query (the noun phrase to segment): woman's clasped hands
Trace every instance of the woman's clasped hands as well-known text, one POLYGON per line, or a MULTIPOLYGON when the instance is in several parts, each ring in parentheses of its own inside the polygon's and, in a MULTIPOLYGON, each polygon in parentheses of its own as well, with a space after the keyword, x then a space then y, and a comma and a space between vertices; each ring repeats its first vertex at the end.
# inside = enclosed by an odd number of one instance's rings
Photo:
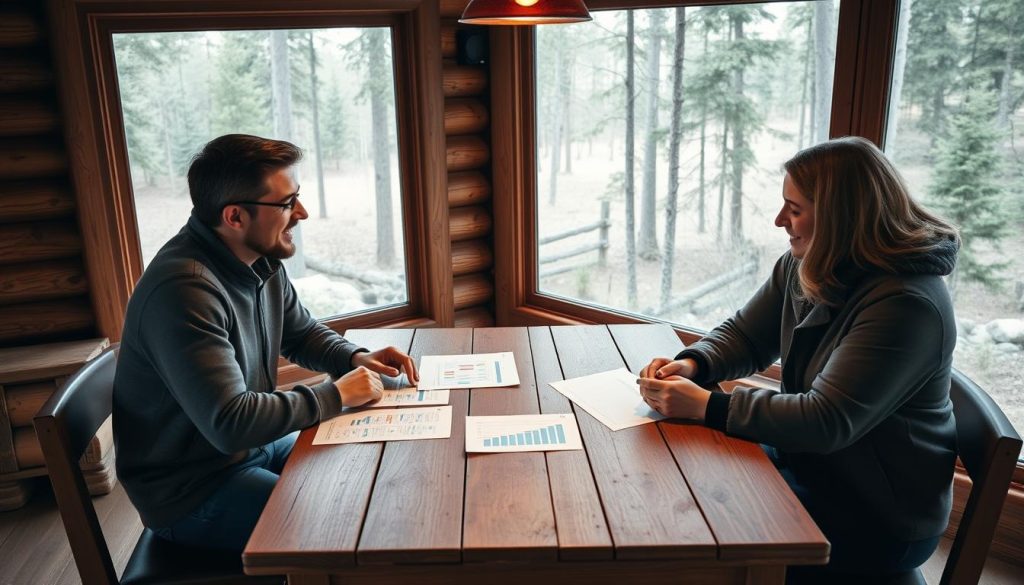
POLYGON ((697 363, 692 359, 672 360, 660 357, 651 361, 641 372, 638 382, 641 395, 646 403, 655 411, 667 417, 703 421, 709 398, 711 393, 690 380, 697 374, 697 363))

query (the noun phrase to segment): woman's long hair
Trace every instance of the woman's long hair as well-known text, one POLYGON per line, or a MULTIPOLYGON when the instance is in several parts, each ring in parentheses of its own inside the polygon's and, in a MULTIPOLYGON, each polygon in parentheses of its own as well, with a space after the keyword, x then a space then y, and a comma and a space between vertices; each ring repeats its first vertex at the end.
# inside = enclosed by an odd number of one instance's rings
POLYGON ((838 278, 837 267, 850 264, 862 270, 874 269, 895 274, 901 256, 929 253, 946 239, 959 240, 958 232, 952 225, 927 211, 912 199, 898 171, 874 144, 860 137, 846 137, 832 140, 804 149, 783 165, 800 193, 814 204, 814 234, 799 267, 799 279, 803 295, 812 302, 834 305, 839 302, 844 285, 838 278))

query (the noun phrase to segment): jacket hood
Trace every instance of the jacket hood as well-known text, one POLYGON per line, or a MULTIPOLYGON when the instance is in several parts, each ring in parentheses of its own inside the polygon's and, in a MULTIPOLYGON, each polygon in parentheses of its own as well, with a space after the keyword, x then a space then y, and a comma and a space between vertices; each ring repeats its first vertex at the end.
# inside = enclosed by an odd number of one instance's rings
POLYGON ((960 246, 959 240, 952 237, 943 237, 935 242, 930 249, 922 252, 899 256, 893 259, 898 273, 903 274, 932 274, 942 276, 950 274, 955 267, 957 256, 960 246))

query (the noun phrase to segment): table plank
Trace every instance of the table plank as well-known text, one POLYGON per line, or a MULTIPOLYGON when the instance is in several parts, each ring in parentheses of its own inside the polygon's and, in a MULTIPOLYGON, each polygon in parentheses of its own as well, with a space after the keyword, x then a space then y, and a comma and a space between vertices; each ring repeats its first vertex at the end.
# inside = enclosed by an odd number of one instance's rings
MULTIPOLYGON (((383 448, 383 443, 312 446, 316 426, 303 431, 259 520, 243 554, 243 560, 247 571, 278 574, 286 571, 276 570, 292 566, 327 568, 354 564, 357 541, 383 448)), ((408 329, 351 330, 345 335, 350 341, 372 349, 393 345, 407 352, 412 342, 415 331, 408 329)))
MULTIPOLYGON (((757 443, 728 437, 722 433, 702 426, 676 422, 664 422, 658 424, 668 444, 719 544, 719 558, 726 560, 769 560, 782 563, 825 563, 828 557, 829 543, 757 443)), ((656 356, 673 357, 684 347, 669 325, 610 325, 609 329, 630 370, 638 371, 656 356)))
MULTIPOLYGON (((580 408, 577 417, 597 483, 615 547, 615 556, 619 559, 691 558, 698 559, 715 558, 717 548, 713 536, 683 478, 656 425, 649 424, 613 432, 580 408)), ((568 326, 551 328, 552 334, 564 375, 571 378, 616 368, 625 365, 606 326, 568 326)))
MULTIPOLYGON (((544 452, 515 453, 467 454, 467 464, 463 551, 463 561, 555 561, 558 556, 558 543, 544 452)), ((476 416, 523 414, 539 414, 539 407, 528 331, 524 328, 479 328, 474 330, 473 353, 513 352, 521 385, 514 387, 476 389, 471 391, 470 414, 476 416)))
MULTIPOLYGON (((552 501, 555 515, 560 559, 577 561, 592 560, 611 560, 614 552, 610 535, 587 454, 585 450, 548 452, 546 456, 552 501)), ((550 382, 564 379, 549 327, 530 327, 529 333, 541 413, 547 414, 575 413, 571 402, 551 387, 550 382)))
MULTIPOLYGON (((469 401, 469 391, 453 390, 449 396, 453 412, 452 431, 449 439, 420 440, 386 443, 357 550, 357 563, 412 563, 459 562, 461 558, 463 503, 465 476, 464 430, 469 401)), ((410 353, 418 362, 421 355, 467 354, 472 352, 473 329, 417 329, 410 353)))

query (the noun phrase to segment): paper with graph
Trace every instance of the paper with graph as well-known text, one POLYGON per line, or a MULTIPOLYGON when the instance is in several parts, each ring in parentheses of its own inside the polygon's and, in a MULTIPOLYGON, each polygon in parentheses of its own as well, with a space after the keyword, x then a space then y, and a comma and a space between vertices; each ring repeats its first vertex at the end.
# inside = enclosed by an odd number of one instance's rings
POLYGON ((419 390, 458 389, 516 386, 520 384, 513 353, 508 351, 499 353, 460 355, 422 356, 419 370, 419 390))
POLYGON ((642 399, 637 382, 637 375, 623 368, 551 383, 549 384, 555 389, 613 431, 658 421, 666 418, 649 407, 642 399))
POLYGON ((367 410, 345 414, 320 423, 313 441, 313 445, 448 438, 451 434, 452 406, 410 408, 379 410, 367 410))
POLYGON ((579 450, 583 448, 575 417, 571 414, 550 414, 546 415, 476 416, 466 416, 466 451, 486 453, 491 452, 512 452, 570 450, 579 450))
POLYGON ((447 405, 450 401, 449 390, 422 390, 415 387, 396 389, 384 389, 381 397, 378 401, 366 404, 364 408, 406 407, 413 406, 447 405))

